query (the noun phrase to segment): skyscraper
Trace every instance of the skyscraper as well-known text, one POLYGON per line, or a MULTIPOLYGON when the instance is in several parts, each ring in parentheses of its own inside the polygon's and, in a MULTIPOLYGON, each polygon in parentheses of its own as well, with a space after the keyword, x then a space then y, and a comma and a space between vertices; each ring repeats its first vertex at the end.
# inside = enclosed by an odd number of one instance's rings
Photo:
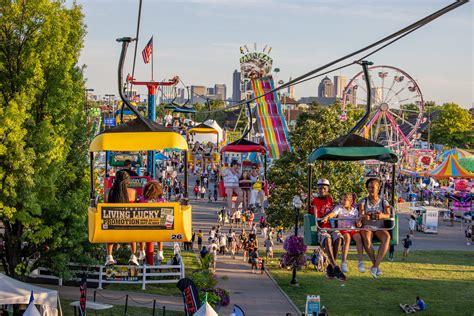
POLYGON ((347 78, 343 76, 334 76, 334 93, 336 97, 342 99, 345 87, 347 83, 347 78))
POLYGON ((215 84, 214 89, 214 93, 216 97, 217 100, 226 100, 226 85, 224 84, 215 84))
POLYGON ((235 70, 234 70, 233 74, 233 78, 232 95, 232 101, 236 102, 241 100, 241 74, 239 71, 235 70))
POLYGON ((332 82, 330 78, 326 76, 326 77, 322 79, 318 87, 318 97, 333 97, 334 95, 334 87, 332 82))
MULTIPOLYGON (((293 99, 295 98, 295 85, 292 85, 288 87, 287 92, 288 96, 293 99)), ((293 79, 290 77, 289 81, 290 81, 293 79)))
POLYGON ((206 100, 205 97, 207 93, 207 88, 204 86, 200 86, 192 85, 190 89, 191 98, 191 102, 192 104, 199 103, 205 103, 206 100))

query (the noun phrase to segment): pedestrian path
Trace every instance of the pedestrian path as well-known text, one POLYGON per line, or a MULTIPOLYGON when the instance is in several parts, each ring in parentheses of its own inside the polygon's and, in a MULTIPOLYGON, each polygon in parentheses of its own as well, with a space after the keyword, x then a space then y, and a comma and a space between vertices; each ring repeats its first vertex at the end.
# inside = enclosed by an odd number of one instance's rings
POLYGON ((218 286, 228 290, 230 294, 230 305, 219 310, 219 315, 230 315, 234 304, 238 305, 245 311, 246 315, 287 315, 289 312, 292 315, 300 315, 290 302, 287 297, 282 294, 281 290, 277 287, 266 273, 262 274, 251 274, 250 264, 243 262, 242 256, 238 256, 234 259, 227 255, 218 257, 216 273, 218 280, 218 286))

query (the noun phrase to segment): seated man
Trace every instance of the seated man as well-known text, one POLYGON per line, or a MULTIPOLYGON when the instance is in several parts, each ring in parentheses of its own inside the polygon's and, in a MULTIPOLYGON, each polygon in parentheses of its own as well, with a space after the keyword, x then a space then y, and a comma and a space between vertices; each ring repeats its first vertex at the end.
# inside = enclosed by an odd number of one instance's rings
MULTIPOLYGON (((321 246, 324 250, 328 258, 329 262, 326 271, 326 277, 332 280, 335 276, 339 280, 344 281, 346 278, 342 271, 336 263, 337 254, 341 246, 342 237, 338 231, 329 232, 323 228, 332 228, 329 222, 322 223, 320 222, 318 227, 323 227, 318 232, 318 239, 321 246)), ((318 196, 313 199, 311 213, 317 218, 323 218, 331 212, 333 207, 333 200, 329 192, 329 188, 330 182, 326 179, 320 179, 317 184, 318 186, 318 196)))

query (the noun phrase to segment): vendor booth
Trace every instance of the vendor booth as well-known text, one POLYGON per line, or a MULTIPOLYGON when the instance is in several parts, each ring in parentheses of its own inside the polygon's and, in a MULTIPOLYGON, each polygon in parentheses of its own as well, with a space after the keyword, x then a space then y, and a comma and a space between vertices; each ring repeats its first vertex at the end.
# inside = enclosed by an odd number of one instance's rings
POLYGON ((25 283, 9 277, 1 273, 0 274, 0 305, 15 305, 22 304, 29 305, 31 294, 33 291, 34 299, 34 304, 40 306, 41 315, 46 316, 58 316, 58 292, 54 290, 48 289, 25 283))

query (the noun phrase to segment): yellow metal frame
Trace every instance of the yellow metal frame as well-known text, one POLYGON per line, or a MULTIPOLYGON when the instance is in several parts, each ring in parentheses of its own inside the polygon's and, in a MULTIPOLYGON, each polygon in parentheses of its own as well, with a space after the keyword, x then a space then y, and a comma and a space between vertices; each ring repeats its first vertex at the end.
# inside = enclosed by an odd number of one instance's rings
POLYGON ((192 236, 192 207, 189 205, 184 206, 177 203, 170 203, 100 203, 95 207, 89 207, 88 212, 88 219, 89 241, 92 243, 111 243, 134 242, 181 242, 190 241, 192 236), (102 230, 102 223, 101 212, 103 207, 115 207, 145 208, 168 207, 174 209, 174 228, 169 230, 165 229, 152 229, 148 230, 144 229, 135 229, 137 230, 128 229, 102 230))
POLYGON ((219 134, 217 130, 213 128, 195 127, 197 128, 192 128, 188 130, 188 134, 194 134, 192 133, 201 134, 219 134))
POLYGON ((96 136, 91 143, 89 147, 89 152, 108 151, 133 151, 156 150, 161 150, 170 148, 174 148, 182 150, 188 150, 188 144, 183 136, 175 132, 169 131, 171 132, 129 132, 103 133, 96 136))

